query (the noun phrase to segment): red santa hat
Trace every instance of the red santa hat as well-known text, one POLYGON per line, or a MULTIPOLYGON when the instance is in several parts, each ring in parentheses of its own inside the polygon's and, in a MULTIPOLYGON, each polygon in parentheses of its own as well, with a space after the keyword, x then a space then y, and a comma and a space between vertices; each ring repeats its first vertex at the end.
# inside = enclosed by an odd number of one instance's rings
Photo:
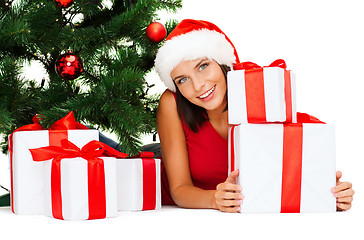
POLYGON ((169 35, 164 44, 158 51, 155 61, 155 67, 161 79, 169 90, 175 92, 176 88, 170 75, 171 71, 182 61, 195 60, 199 58, 208 58, 214 60, 221 65, 226 65, 232 68, 235 63, 239 63, 238 55, 234 46, 228 37, 224 34, 222 30, 212 23, 206 21, 198 20, 186 19, 181 21, 169 35))

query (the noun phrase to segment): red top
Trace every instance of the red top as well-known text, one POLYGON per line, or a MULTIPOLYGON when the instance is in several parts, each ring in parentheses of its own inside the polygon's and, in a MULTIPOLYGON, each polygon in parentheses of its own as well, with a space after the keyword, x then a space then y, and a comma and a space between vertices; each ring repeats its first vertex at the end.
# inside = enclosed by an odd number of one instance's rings
MULTIPOLYGON (((212 190, 216 189, 217 184, 224 182, 228 176, 228 140, 224 139, 214 128, 209 121, 204 122, 196 134, 187 126, 183 120, 181 120, 183 128, 186 138, 190 169, 192 179, 194 186, 207 190, 212 190)), ((166 205, 169 204, 174 204, 169 192, 167 176, 166 175, 165 170, 162 163, 162 204, 166 205)))
POLYGON ((228 175, 228 141, 221 136, 214 128, 209 121, 205 121, 197 133, 193 132, 183 121, 182 123, 186 138, 189 160, 191 174, 192 180, 195 186, 206 190, 211 190, 216 189, 217 184, 224 182, 228 175))

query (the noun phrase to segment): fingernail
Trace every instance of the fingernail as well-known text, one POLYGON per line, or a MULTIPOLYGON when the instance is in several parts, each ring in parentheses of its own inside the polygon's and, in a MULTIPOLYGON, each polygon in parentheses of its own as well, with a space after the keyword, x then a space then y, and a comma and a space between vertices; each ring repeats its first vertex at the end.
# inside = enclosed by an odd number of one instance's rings
POLYGON ((337 192, 335 190, 335 187, 333 187, 332 189, 331 187, 331 192, 333 193, 337 192))
POLYGON ((242 199, 244 198, 244 195, 243 194, 239 194, 239 198, 242 199))
POLYGON ((240 211, 242 209, 240 207, 236 207, 235 209, 236 211, 240 211))
POLYGON ((237 189, 239 190, 237 191, 242 191, 242 187, 240 186, 239 185, 237 189))
POLYGON ((337 193, 334 193, 333 195, 336 199, 338 195, 337 194, 337 193))
POLYGON ((239 205, 243 203, 243 201, 241 200, 239 200, 238 199, 237 204, 239 204, 239 205))

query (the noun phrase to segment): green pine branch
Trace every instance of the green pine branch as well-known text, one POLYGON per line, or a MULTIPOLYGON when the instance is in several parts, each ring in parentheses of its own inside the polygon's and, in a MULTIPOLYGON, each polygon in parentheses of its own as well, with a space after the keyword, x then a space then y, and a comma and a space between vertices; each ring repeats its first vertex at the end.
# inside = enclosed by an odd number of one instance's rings
MULTIPOLYGON (((158 19, 157 11, 162 9, 174 12, 181 8, 181 0, 113 0, 110 6, 105 6, 102 0, 77 0, 70 8, 61 9, 51 0, 25 0, 6 6, 4 0, 0 0, 0 98, 0 132, 5 138, 18 127, 32 123, 32 117, 36 114, 43 114, 42 126, 47 127, 70 111, 74 111, 79 122, 96 126, 100 129, 115 133, 125 152, 134 154, 141 148, 140 135, 156 132, 156 112, 159 96, 150 96, 147 91, 152 87, 146 83, 145 76, 153 67, 155 55, 160 45, 149 40, 145 35, 145 29, 152 22, 158 19), (71 81, 61 78, 55 71, 56 58, 69 50, 80 56, 84 64, 84 73, 77 79, 71 81), (46 81, 39 83, 20 77, 20 68, 32 61, 41 62, 47 72, 46 81)), ((173 20, 166 23, 167 32, 171 31, 177 23, 173 20)), ((1 144, 6 150, 6 141, 1 144)))

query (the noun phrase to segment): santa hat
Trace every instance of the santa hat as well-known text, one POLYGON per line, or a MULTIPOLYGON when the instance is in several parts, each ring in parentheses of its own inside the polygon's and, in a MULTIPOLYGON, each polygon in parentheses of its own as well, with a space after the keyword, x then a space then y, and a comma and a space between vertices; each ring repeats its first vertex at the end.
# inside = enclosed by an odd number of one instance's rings
POLYGON ((199 58, 206 58, 214 60, 221 65, 226 65, 232 68, 234 63, 238 63, 239 59, 235 47, 228 37, 215 25, 209 22, 200 20, 184 19, 186 20, 181 21, 169 35, 164 44, 158 51, 155 61, 155 67, 161 79, 169 90, 175 92, 176 88, 170 75, 171 71, 182 61, 195 60, 199 58))

